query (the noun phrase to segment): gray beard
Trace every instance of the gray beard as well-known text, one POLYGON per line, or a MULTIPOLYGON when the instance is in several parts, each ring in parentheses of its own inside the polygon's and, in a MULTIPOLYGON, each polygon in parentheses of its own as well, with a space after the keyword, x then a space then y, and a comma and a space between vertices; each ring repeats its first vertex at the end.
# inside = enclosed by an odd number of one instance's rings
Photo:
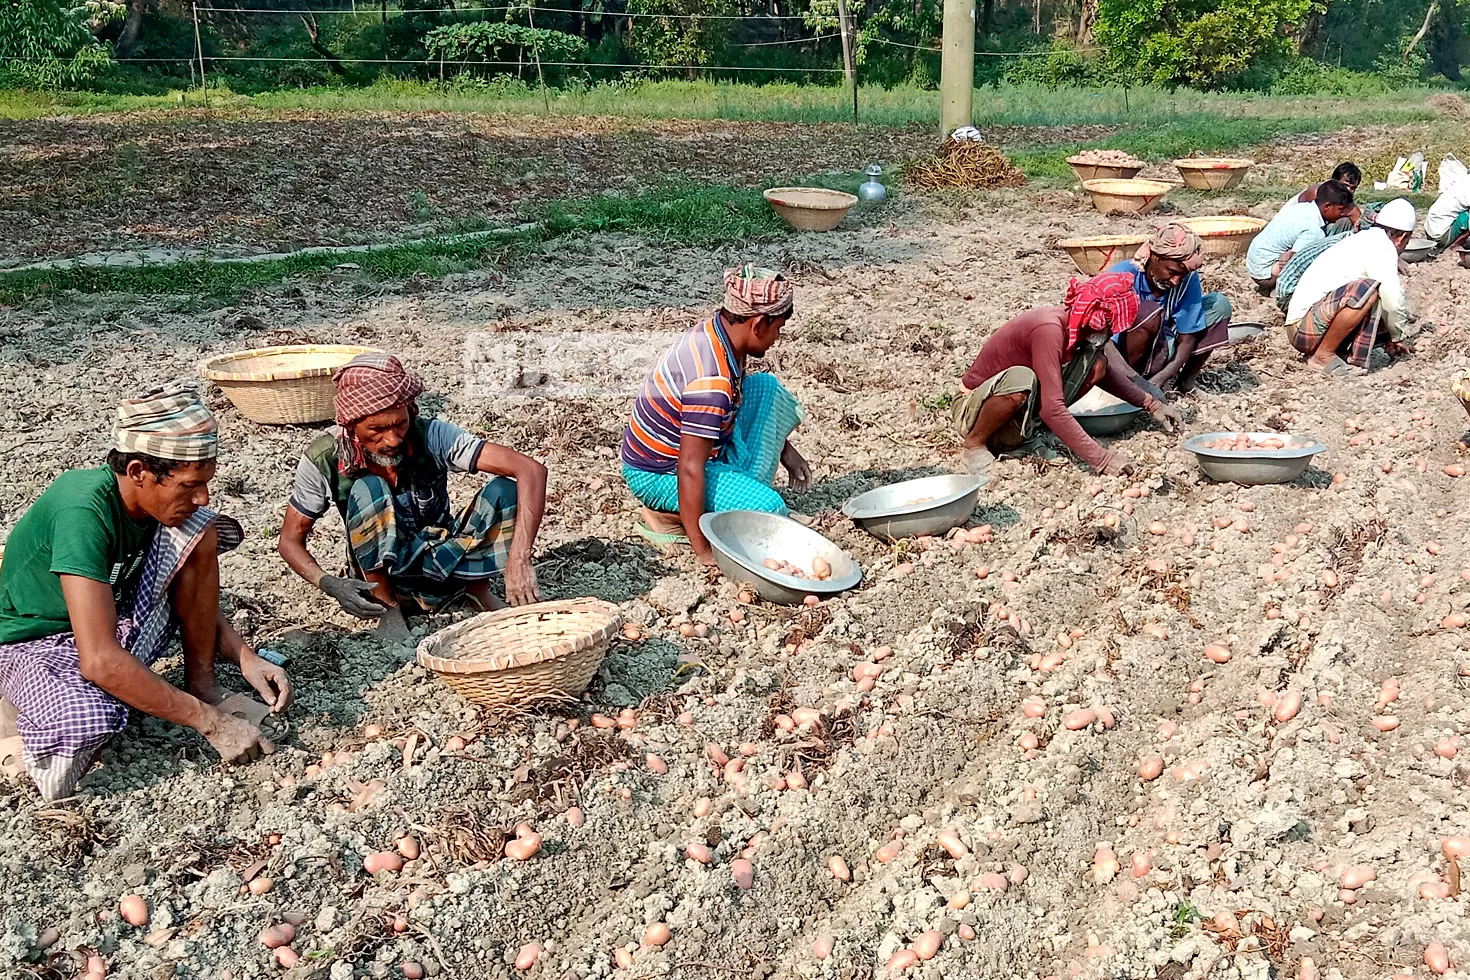
POLYGON ((404 457, 402 453, 391 455, 384 455, 365 451, 364 455, 367 461, 375 465, 386 468, 394 468, 400 465, 404 457))

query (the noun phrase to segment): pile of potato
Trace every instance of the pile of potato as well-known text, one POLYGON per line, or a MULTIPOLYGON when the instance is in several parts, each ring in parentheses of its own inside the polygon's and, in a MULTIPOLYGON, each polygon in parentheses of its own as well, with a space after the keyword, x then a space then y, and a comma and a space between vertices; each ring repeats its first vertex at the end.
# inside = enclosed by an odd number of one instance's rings
POLYGON ((1124 167, 1135 167, 1142 168, 1146 166, 1145 162, 1124 151, 1108 149, 1088 149, 1077 154, 1072 158, 1076 163, 1091 165, 1102 165, 1124 167))
POLYGON ((1200 444, 1202 448, 1240 452, 1254 450, 1276 450, 1285 448, 1289 445, 1288 440, 1278 437, 1267 437, 1257 440, 1252 439, 1243 433, 1239 433, 1232 437, 1223 437, 1219 439, 1205 442, 1200 444))
POLYGON ((832 572, 830 564, 825 558, 818 556, 812 559, 811 573, 787 561, 770 558, 764 559, 763 564, 767 569, 780 572, 798 578, 812 578, 818 580, 825 580, 830 579, 832 572))

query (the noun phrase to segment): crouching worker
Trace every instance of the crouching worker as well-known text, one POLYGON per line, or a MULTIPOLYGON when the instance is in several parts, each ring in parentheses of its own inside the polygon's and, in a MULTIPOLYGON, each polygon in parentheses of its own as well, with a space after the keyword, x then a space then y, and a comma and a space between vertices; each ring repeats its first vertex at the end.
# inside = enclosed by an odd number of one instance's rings
POLYGON ((1400 256, 1412 235, 1417 217, 1410 200, 1399 198, 1386 203, 1373 219, 1373 226, 1343 239, 1320 254, 1305 271, 1293 292, 1286 314, 1286 331, 1291 344, 1305 356, 1308 369, 1334 376, 1367 371, 1373 348, 1382 343, 1390 357, 1407 353, 1401 342, 1414 332, 1408 320, 1399 268, 1400 256), (1379 333, 1380 321, 1386 329, 1379 333))
POLYGON ((714 565, 713 551, 697 524, 702 513, 744 509, 787 515, 787 507, 773 486, 778 463, 786 469, 791 486, 800 492, 810 487, 810 467, 787 439, 804 415, 797 401, 772 374, 746 374, 747 359, 762 356, 774 345, 793 310, 793 284, 775 272, 749 265, 725 271, 723 308, 679 337, 645 381, 624 434, 621 451, 623 476, 631 492, 644 506, 638 533, 665 551, 686 541, 703 564, 714 565))
POLYGON ((346 612, 363 619, 379 618, 379 635, 394 640, 408 636, 402 601, 411 600, 422 609, 434 609, 463 595, 472 596, 484 610, 504 607, 489 587, 491 576, 503 571, 506 599, 515 606, 540 600, 531 556, 545 506, 546 472, 544 465, 510 449, 486 441, 447 422, 420 418, 415 403, 424 385, 390 354, 359 354, 336 373, 334 405, 337 427, 312 442, 299 462, 279 541, 279 553, 293 571, 332 597, 346 612), (349 578, 326 574, 307 549, 307 539, 317 520, 335 507, 347 526, 349 578), (495 474, 457 516, 452 512, 448 486, 449 471, 495 474))
POLYGON ((968 473, 984 476, 997 453, 1014 450, 1035 437, 1038 420, 1059 437, 1073 453, 1099 473, 1111 475, 1130 472, 1134 466, 1125 452, 1103 449, 1084 430, 1067 408, 1095 385, 1133 405, 1144 408, 1170 432, 1179 418, 1177 410, 1166 402, 1162 392, 1132 371, 1110 340, 1114 334, 1127 332, 1149 316, 1158 317, 1157 304, 1141 304, 1128 273, 1105 273, 1085 282, 1073 278, 1063 306, 1036 308, 1007 321, 984 345, 962 381, 966 391, 953 405, 953 422, 962 439, 962 460, 968 473))
POLYGON ((1117 338, 1134 370, 1159 387, 1187 394, 1192 389, 1211 351, 1228 344, 1232 306, 1223 293, 1204 293, 1199 269, 1203 262, 1203 246, 1200 237, 1184 225, 1170 222, 1159 228, 1131 259, 1117 264, 1107 271, 1130 273, 1141 301, 1159 303, 1163 313, 1139 329, 1127 331, 1117 338))
POLYGON ((216 685, 216 659, 234 664, 275 713, 290 704, 291 688, 284 670, 257 657, 220 612, 218 553, 236 548, 243 537, 239 524, 208 509, 208 484, 216 471, 217 423, 193 391, 172 390, 122 402, 106 467, 66 471, 49 486, 16 524, 9 537, 0 576, 0 720, 0 753, 10 773, 17 773, 16 756, 47 801, 70 795, 110 739, 127 725, 130 708, 198 731, 228 763, 250 759, 274 748, 253 723, 216 709, 226 693, 216 685), (149 669, 168 646, 177 627, 182 643, 186 687, 178 689, 149 669))

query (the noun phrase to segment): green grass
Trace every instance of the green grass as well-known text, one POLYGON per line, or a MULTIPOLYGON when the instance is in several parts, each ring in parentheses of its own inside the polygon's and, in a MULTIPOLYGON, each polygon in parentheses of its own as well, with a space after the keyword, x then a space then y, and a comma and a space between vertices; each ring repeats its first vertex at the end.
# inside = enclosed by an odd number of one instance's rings
MULTIPOLYGON (((790 232, 763 200, 760 191, 723 186, 670 185, 638 196, 590 196, 548 202, 531 209, 536 226, 514 235, 466 241, 445 238, 414 242, 365 253, 305 254, 265 262, 224 264, 201 261, 131 268, 93 267, 23 271, 0 274, 0 304, 16 304, 42 296, 66 292, 190 296, 230 300, 296 276, 320 274, 348 262, 360 267, 356 275, 364 281, 402 281, 417 275, 438 277, 477 266, 488 252, 503 249, 524 253, 564 235, 619 231, 682 244, 709 245, 782 236, 790 232)), ((852 175, 828 175, 805 183, 852 183, 856 178, 852 175)))
MULTIPOLYGON (((974 100, 975 125, 1061 126, 1087 124, 1164 127, 1163 141, 1168 142, 1168 125, 1269 119, 1276 128, 1290 119, 1314 121, 1319 127, 1333 120, 1352 120, 1360 124, 1421 121, 1434 117, 1422 104, 1430 89, 1412 89, 1375 97, 1274 97, 1233 93, 1171 92, 1161 89, 1049 89, 1038 86, 1005 84, 976 90, 974 100)), ((849 94, 838 86, 772 83, 761 85, 709 81, 651 81, 634 84, 603 84, 550 90, 550 108, 554 115, 606 115, 647 118, 708 118, 805 122, 850 122, 852 117, 849 94)), ((213 87, 210 92, 211 108, 267 110, 498 112, 541 115, 545 112, 542 96, 537 88, 513 82, 474 88, 385 79, 369 86, 289 88, 249 95, 213 87)), ((175 91, 157 95, 0 92, 0 118, 27 118, 58 113, 91 113, 142 109, 199 108, 201 93, 175 91)), ((904 84, 889 89, 864 85, 860 91, 860 121, 873 125, 937 127, 938 93, 904 84)))

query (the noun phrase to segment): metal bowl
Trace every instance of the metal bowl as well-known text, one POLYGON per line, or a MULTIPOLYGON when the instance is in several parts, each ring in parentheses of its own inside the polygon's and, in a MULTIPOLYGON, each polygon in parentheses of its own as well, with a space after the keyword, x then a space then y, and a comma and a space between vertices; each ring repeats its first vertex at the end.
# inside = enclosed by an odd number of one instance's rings
POLYGON ((1090 410, 1072 409, 1072 413, 1085 432, 1094 437, 1105 437, 1116 436, 1127 430, 1137 420, 1143 409, 1125 402, 1121 402, 1090 410))
POLYGON ((882 539, 889 540, 921 535, 939 535, 965 522, 974 511, 980 490, 988 480, 968 474, 943 474, 886 485, 852 497, 843 505, 842 512, 862 528, 882 539))
POLYGON ((1260 336, 1265 330, 1264 324, 1252 322, 1231 323, 1228 329, 1228 342, 1232 345, 1260 336))
POLYGON ((1422 262, 1430 258, 1437 244, 1434 240, 1423 238, 1411 238, 1402 255, 1403 262, 1412 263, 1422 262))
POLYGON ((799 604, 809 595, 832 596, 852 588, 862 581, 863 570, 847 553, 823 536, 795 521, 779 515, 754 511, 730 511, 701 515, 699 526, 712 546, 717 564, 725 576, 734 581, 752 583, 763 598, 780 604, 799 604), (831 577, 826 580, 799 578, 764 567, 763 560, 772 558, 809 568, 814 557, 824 557, 831 566, 831 577))
POLYGON ((1253 440, 1268 438, 1285 438, 1291 444, 1280 450, 1258 449, 1239 451, 1204 448, 1204 443, 1242 434, 1237 432, 1212 432, 1194 436, 1183 443, 1182 448, 1195 454, 1200 469, 1210 479, 1221 482, 1231 482, 1248 486, 1287 483, 1297 479, 1305 472, 1313 457, 1327 449, 1325 445, 1310 437, 1271 432, 1248 432, 1242 433, 1253 440))

